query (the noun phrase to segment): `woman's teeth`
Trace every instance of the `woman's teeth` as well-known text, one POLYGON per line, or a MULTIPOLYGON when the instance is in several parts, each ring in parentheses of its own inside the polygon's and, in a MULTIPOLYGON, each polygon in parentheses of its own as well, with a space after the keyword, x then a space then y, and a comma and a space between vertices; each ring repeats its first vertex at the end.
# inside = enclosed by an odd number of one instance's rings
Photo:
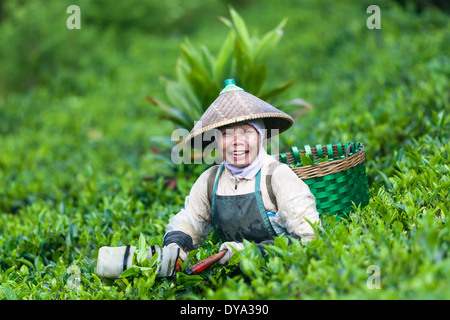
POLYGON ((237 151, 232 153, 234 154, 232 155, 237 156, 242 155, 246 153, 246 151, 237 151))

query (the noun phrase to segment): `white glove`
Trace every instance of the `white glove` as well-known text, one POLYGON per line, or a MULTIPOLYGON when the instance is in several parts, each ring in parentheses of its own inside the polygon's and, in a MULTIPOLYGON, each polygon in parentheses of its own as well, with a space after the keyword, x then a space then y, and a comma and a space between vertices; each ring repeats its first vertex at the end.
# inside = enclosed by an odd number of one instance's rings
POLYGON ((227 251, 223 257, 218 261, 218 264, 222 265, 226 265, 229 261, 232 256, 235 252, 234 250, 240 251, 244 249, 244 246, 242 242, 226 242, 221 245, 221 246, 219 250, 220 251, 227 249, 227 251))
POLYGON ((126 269, 131 266, 133 257, 136 247, 129 245, 127 258, 126 256, 127 246, 115 247, 109 247, 105 246, 100 248, 98 254, 97 267, 96 272, 99 277, 113 279, 118 278, 122 272, 126 269))
POLYGON ((175 243, 172 243, 166 246, 161 249, 159 249, 158 256, 157 273, 157 277, 169 277, 175 275, 176 271, 176 267, 178 260, 185 261, 187 258, 187 253, 183 251, 179 245, 175 243))
MULTIPOLYGON (((133 257, 136 250, 136 246, 129 246, 127 253, 127 246, 117 247, 110 247, 104 246, 99 249, 96 273, 99 277, 113 279, 118 278, 124 270, 128 269, 132 264, 133 257)), ((156 245, 148 246, 147 249, 147 259, 151 260, 154 254, 158 253, 157 277, 173 276, 176 272, 175 269, 178 259, 185 261, 187 257, 187 253, 182 250, 176 243, 172 243, 162 248, 156 245)))

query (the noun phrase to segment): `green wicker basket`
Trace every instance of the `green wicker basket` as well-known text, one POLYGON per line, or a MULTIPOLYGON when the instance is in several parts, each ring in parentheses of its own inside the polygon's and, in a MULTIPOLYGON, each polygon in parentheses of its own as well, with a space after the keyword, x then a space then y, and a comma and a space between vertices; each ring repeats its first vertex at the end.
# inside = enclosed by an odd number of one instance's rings
POLYGON ((366 206, 369 201, 369 189, 364 160, 365 160, 364 149, 361 143, 339 143, 335 145, 329 144, 325 146, 319 145, 312 147, 306 145, 302 151, 296 147, 292 147, 290 152, 279 154, 274 157, 279 161, 289 165, 294 172, 309 186, 316 199, 317 208, 320 213, 335 215, 339 218, 346 217, 353 210, 354 205, 362 207, 366 206), (306 166, 302 166, 300 153, 309 155, 310 159, 317 161, 323 161, 306 166))

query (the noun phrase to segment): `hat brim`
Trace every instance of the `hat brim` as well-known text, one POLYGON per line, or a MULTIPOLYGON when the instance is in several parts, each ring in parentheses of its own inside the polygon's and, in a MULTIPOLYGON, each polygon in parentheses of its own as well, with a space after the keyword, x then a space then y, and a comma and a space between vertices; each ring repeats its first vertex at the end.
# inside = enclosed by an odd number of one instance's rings
POLYGON ((193 149, 205 149, 209 145, 215 141, 215 135, 213 130, 222 128, 229 125, 241 123, 245 123, 252 120, 259 119, 264 119, 266 133, 265 134, 266 139, 270 139, 270 138, 287 130, 291 127, 293 123, 290 119, 276 115, 262 115, 258 117, 246 118, 238 118, 234 121, 225 121, 209 128, 205 128, 195 133, 190 134, 184 139, 183 143, 187 144, 193 149))
POLYGON ((250 121, 256 119, 264 119, 266 131, 266 137, 269 138, 285 131, 293 125, 293 121, 292 117, 253 95, 243 91, 231 91, 222 94, 213 102, 193 128, 189 134, 182 142, 194 149, 204 149, 214 141, 214 135, 211 131, 228 125, 250 121))

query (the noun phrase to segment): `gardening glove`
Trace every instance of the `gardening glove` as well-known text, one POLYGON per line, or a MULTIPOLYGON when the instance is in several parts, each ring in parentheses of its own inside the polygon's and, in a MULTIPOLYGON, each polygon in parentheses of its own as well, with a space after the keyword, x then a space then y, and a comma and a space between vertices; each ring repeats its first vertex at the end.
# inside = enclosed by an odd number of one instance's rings
POLYGON ((136 247, 132 246, 112 247, 103 246, 99 249, 97 263, 97 267, 96 272, 99 277, 111 279, 115 279, 119 277, 121 273, 131 266, 133 257, 136 247))
POLYGON ((158 250, 157 277, 169 277, 174 275, 180 268, 180 264, 187 259, 187 252, 183 251, 179 245, 175 243, 170 244, 165 246, 161 249, 158 250))
POLYGON ((240 251, 244 249, 244 246, 242 242, 226 242, 221 245, 221 246, 219 250, 220 251, 227 249, 227 251, 223 257, 218 261, 218 264, 222 265, 226 265, 229 261, 232 256, 235 252, 234 250, 240 251))
MULTIPOLYGON (((132 265, 136 247, 132 246, 110 247, 104 246, 99 249, 98 255, 96 272, 99 277, 111 279, 116 279, 127 269, 132 265)), ((175 242, 161 248, 157 245, 147 246, 147 259, 151 260, 154 254, 158 253, 158 262, 157 269, 158 277, 171 276, 175 274, 180 268, 179 264, 187 259, 187 253, 182 250, 175 242), (177 267, 177 262, 180 260, 177 267)))

